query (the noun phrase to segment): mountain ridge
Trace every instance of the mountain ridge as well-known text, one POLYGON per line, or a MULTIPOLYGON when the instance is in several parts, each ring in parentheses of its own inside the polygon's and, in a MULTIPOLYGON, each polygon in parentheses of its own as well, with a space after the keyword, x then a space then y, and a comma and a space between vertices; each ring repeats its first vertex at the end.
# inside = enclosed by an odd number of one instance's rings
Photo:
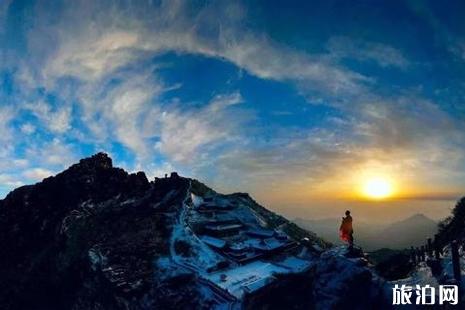
MULTIPOLYGON (((309 250, 315 253, 329 247, 328 243, 258 204, 250 195, 245 193, 219 194, 197 180, 180 177, 176 174, 149 182, 145 174, 141 172, 131 174, 114 166, 110 157, 103 153, 98 153, 71 166, 67 169, 36 184, 23 186, 12 191, 0 203, 0 272, 3 278, 0 282, 0 306, 4 309, 85 309, 102 307, 106 309, 150 309, 154 307, 171 308, 194 308, 204 303, 217 304, 219 296, 204 296, 198 287, 198 275, 190 270, 188 259, 202 267, 203 255, 218 256, 193 234, 192 229, 205 230, 208 226, 195 224, 198 217, 209 220, 197 210, 191 196, 198 193, 203 199, 216 201, 216 208, 225 205, 225 210, 213 211, 224 217, 230 214, 239 220, 246 229, 241 235, 255 234, 268 236, 264 243, 255 237, 244 240, 258 249, 272 248, 286 244, 299 247, 282 254, 273 254, 273 259, 294 261, 307 266, 311 262, 293 256, 301 250, 301 246, 294 241, 307 240, 309 250), (176 267, 175 272, 171 271, 173 264, 181 264, 182 268, 176 267), (174 291, 179 296, 172 300, 174 291), (186 217, 185 223, 182 214, 186 217)), ((206 263, 205 268, 226 268, 226 264, 217 259, 206 263)), ((274 268, 287 271, 277 262, 274 268)))

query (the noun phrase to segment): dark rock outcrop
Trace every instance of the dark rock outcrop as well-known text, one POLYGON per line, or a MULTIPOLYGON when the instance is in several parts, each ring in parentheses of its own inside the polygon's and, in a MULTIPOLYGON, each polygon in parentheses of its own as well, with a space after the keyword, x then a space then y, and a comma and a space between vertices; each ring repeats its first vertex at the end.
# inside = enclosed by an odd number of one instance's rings
POLYGON ((16 189, 0 202, 0 309, 104 309, 120 308, 133 297, 147 295, 153 287, 154 257, 167 253, 167 240, 172 219, 164 213, 171 208, 180 206, 187 187, 186 179, 166 180, 160 184, 149 183, 144 173, 129 174, 122 169, 113 167, 111 159, 105 154, 101 153, 82 160, 62 173, 36 184, 16 189), (169 191, 175 192, 170 198, 160 203, 169 191))

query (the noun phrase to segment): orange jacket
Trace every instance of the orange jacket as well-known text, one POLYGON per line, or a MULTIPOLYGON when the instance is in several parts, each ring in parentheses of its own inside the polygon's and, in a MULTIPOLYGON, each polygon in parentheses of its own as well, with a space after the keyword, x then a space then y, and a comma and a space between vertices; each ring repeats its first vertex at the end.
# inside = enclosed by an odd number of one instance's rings
POLYGON ((344 241, 348 242, 350 238, 350 236, 353 232, 352 223, 352 218, 349 214, 348 216, 344 217, 341 224, 340 229, 340 238, 344 241))

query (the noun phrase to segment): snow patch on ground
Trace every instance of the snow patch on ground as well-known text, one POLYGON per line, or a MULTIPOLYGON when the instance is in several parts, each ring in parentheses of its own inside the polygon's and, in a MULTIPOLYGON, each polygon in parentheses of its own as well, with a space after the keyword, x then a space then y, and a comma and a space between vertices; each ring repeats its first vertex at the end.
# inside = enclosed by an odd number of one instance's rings
POLYGON ((433 275, 430 267, 426 265, 426 262, 420 262, 416 269, 415 269, 410 277, 403 279, 392 281, 387 281, 387 285, 389 288, 390 292, 392 292, 392 288, 397 283, 399 286, 404 285, 413 286, 417 285, 417 284, 421 286, 428 285, 437 287, 439 284, 437 280, 433 275))
POLYGON ((179 215, 175 224, 174 224, 170 242, 170 253, 175 264, 182 266, 194 271, 201 273, 205 272, 207 269, 215 267, 223 259, 220 255, 216 253, 196 236, 193 233, 187 224, 186 218, 186 214, 190 208, 187 204, 188 199, 191 197, 190 186, 187 192, 179 215), (175 248, 176 243, 182 241, 190 245, 190 255, 186 257, 178 254, 175 248))
POLYGON ((198 208, 204 201, 202 197, 200 196, 194 195, 196 194, 191 193, 191 197, 192 203, 194 208, 198 208))

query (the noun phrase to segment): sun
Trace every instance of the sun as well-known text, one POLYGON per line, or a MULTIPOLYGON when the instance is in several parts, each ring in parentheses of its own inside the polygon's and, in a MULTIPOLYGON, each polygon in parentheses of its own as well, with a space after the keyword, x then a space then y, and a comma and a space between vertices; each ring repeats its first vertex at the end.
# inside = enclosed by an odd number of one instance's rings
POLYGON ((383 199, 387 198, 391 196, 393 192, 393 187, 391 182, 387 178, 379 177, 375 177, 368 179, 364 182, 363 187, 363 193, 366 197, 374 199, 383 199))

